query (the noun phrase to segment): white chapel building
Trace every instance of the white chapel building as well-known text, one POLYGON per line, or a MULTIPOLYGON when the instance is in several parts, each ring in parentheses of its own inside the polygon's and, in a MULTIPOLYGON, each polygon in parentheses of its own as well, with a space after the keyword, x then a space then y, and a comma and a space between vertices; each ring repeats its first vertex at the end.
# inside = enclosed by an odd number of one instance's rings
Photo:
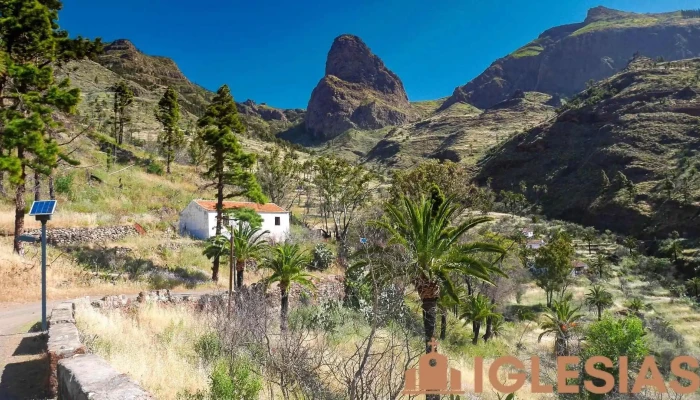
MULTIPOLYGON (((191 236, 195 238, 204 240, 216 235, 216 201, 208 200, 192 200, 180 214, 179 228, 180 234, 191 236)), ((252 202, 224 201, 223 206, 224 210, 229 210, 239 208, 252 208, 262 217, 263 221, 261 229, 269 231, 268 239, 277 242, 283 242, 288 238, 290 230, 290 213, 277 205, 273 203, 259 204, 252 202)), ((228 236, 227 232, 221 233, 228 236)), ((231 225, 234 221, 229 221, 231 225)), ((223 224, 227 223, 226 219, 223 224)))

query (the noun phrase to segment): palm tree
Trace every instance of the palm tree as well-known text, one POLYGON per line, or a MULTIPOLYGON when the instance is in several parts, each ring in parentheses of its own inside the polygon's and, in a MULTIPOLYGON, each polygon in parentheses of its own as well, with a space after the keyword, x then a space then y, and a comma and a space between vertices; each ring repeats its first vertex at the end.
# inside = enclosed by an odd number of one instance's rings
POLYGON ((435 333, 437 301, 443 291, 452 298, 458 299, 449 274, 453 273, 463 276, 472 276, 490 282, 490 276, 495 273, 504 275, 498 268, 478 258, 479 254, 488 253, 505 254, 505 250, 494 244, 475 242, 463 244, 459 243, 460 238, 471 229, 492 219, 487 217, 477 217, 463 222, 455 226, 451 221, 456 218, 459 206, 455 204, 453 196, 443 198, 437 187, 433 186, 430 198, 417 200, 403 198, 398 206, 387 204, 385 218, 374 223, 386 230, 389 236, 389 244, 398 245, 405 249, 411 258, 407 271, 420 298, 422 304, 426 351, 430 352, 431 348, 429 344, 435 333))
POLYGON ((643 301, 639 298, 634 298, 627 303, 627 308, 632 311, 636 314, 639 314, 640 310, 642 310, 644 307, 643 301))
POLYGON ((597 233, 595 229, 591 227, 584 229, 582 237, 585 242, 587 242, 588 246, 589 254, 593 253, 592 252, 592 247, 591 249, 592 243, 596 240, 597 234, 596 236, 597 233))
POLYGON ((456 299, 450 296, 443 292, 440 295, 437 306, 440 313, 440 339, 443 340, 446 338, 447 331, 447 327, 448 311, 453 310, 455 316, 458 316, 458 310, 460 303, 459 299, 461 298, 464 291, 463 287, 457 285, 455 288, 458 298, 456 299))
POLYGON ((601 279, 609 275, 608 267, 609 265, 607 260, 603 254, 598 254, 596 258, 591 265, 593 269, 600 279, 601 279))
POLYGON ((609 308, 613 305, 613 301, 612 294, 604 289, 599 285, 594 285, 586 296, 586 304, 593 307, 596 307, 597 311, 598 320, 600 321, 602 318, 602 312, 605 308, 609 308))
POLYGON ((637 249, 639 244, 636 238, 632 237, 633 236, 629 236, 624 239, 623 243, 625 247, 629 249, 629 254, 632 255, 633 251, 637 249))
POLYGON ((482 324, 486 322, 487 319, 494 316, 493 306, 488 298, 481 294, 469 296, 463 304, 462 309, 461 318, 472 323, 473 337, 472 342, 475 346, 478 342, 480 329, 482 324))
POLYGON ((700 295, 700 277, 695 277, 686 281, 686 285, 696 298, 700 295))
POLYGON ((671 253, 673 257, 674 262, 677 262, 680 255, 682 255, 683 247, 678 239, 673 239, 668 248, 668 249, 671 253))
POLYGON ((281 329, 284 333, 287 329, 288 301, 289 289, 292 283, 297 283, 303 286, 313 288, 314 286, 310 279, 311 275, 307 274, 304 269, 310 261, 310 256, 296 244, 285 244, 274 247, 273 254, 267 256, 262 266, 273 271, 272 275, 265 280, 266 284, 269 285, 275 282, 279 282, 281 298, 281 329))
POLYGON ((547 308, 544 316, 546 319, 541 325, 541 329, 545 330, 538 336, 538 343, 546 335, 551 334, 555 334, 555 352, 557 356, 569 356, 568 341, 570 337, 571 329, 575 327, 578 320, 582 318, 582 315, 578 313, 580 307, 574 308, 568 297, 558 301, 554 301, 552 308, 547 308))
POLYGON ((234 248, 236 260, 237 284, 238 289, 242 286, 245 268, 250 260, 256 259, 261 256, 268 246, 267 242, 264 240, 264 236, 270 233, 268 230, 263 231, 246 223, 240 222, 235 230, 234 235, 234 248))

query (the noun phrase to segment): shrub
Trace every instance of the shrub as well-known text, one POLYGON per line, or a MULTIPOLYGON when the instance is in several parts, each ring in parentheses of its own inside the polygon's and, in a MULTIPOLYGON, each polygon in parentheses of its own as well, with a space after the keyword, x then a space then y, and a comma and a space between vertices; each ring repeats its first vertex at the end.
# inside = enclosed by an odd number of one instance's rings
POLYGON ((325 301, 321 304, 317 306, 308 306, 298 308, 291 312, 289 319, 290 327, 294 330, 321 330, 325 332, 332 333, 336 332, 343 324, 353 319, 357 319, 357 314, 346 308, 345 309, 339 301, 325 301))
POLYGON ((220 361, 213 370, 210 377, 211 381, 211 399, 236 399, 251 400, 258 399, 258 395, 262 388, 262 382, 260 378, 253 374, 251 363, 246 360, 239 359, 230 364, 224 361, 220 361))
POLYGON ((322 243, 318 243, 315 247, 313 251, 313 259, 311 265, 311 269, 322 271, 328 269, 331 264, 333 260, 333 254, 331 250, 326 244, 322 243))
POLYGON ((159 175, 163 175, 164 173, 164 168, 162 164, 154 160, 151 160, 147 166, 146 169, 147 172, 152 174, 159 175))
POLYGON ((210 386, 209 393, 201 391, 194 393, 188 391, 178 394, 177 400, 213 400, 228 399, 253 400, 259 398, 259 393, 262 389, 262 383, 261 378, 253 373, 251 364, 248 360, 240 359, 236 359, 232 364, 224 360, 217 362, 210 375, 210 386))
POLYGON ((201 336, 195 343, 195 350, 200 357, 206 362, 209 363, 215 360, 220 357, 222 349, 221 341, 216 333, 211 332, 201 336))
POLYGON ((57 193, 64 194, 68 195, 72 193, 73 175, 67 175, 56 178, 55 183, 55 188, 57 193))

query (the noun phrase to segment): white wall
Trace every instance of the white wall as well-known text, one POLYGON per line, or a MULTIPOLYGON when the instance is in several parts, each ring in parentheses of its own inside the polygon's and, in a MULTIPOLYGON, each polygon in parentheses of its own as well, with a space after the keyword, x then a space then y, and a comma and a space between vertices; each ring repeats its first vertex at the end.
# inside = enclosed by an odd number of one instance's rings
MULTIPOLYGON (((198 239, 204 240, 215 235, 216 223, 216 212, 213 212, 205 210, 193 201, 181 212, 180 217, 179 229, 181 234, 188 235, 198 239)), ((284 241, 288 238, 290 230, 290 213, 259 213, 263 219, 262 230, 266 230, 270 231, 269 238, 276 242, 280 242, 284 241), (275 225, 275 217, 279 217, 280 221, 280 225, 275 225)), ((221 233, 228 236, 226 231, 221 233)))
POLYGON ((208 212, 199 206, 196 202, 192 201, 188 205, 180 214, 179 230, 181 234, 191 236, 198 239, 206 239, 210 237, 209 230, 209 219, 208 212))
MULTIPOLYGON (((265 236, 275 242, 283 242, 288 238, 290 230, 290 213, 259 213, 263 220, 261 230, 267 230, 271 233, 265 236), (275 217, 279 217, 280 221, 280 225, 275 225, 275 217)), ((216 213, 212 213, 210 219, 212 226, 211 232, 212 237, 215 233, 216 213)), ((228 237, 227 233, 224 234, 228 237)))

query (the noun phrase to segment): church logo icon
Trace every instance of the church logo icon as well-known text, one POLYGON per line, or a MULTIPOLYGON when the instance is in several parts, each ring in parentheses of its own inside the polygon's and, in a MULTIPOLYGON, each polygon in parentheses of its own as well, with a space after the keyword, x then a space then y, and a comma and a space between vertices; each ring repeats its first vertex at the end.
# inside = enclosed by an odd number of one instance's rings
POLYGON ((449 375, 448 372, 448 361, 446 356, 437 353, 437 341, 433 337, 430 344, 430 352, 421 356, 418 364, 418 368, 414 369, 410 369, 405 372, 405 387, 401 394, 408 395, 439 395, 464 394, 465 390, 462 388, 461 375, 460 371, 449 367, 449 375))

